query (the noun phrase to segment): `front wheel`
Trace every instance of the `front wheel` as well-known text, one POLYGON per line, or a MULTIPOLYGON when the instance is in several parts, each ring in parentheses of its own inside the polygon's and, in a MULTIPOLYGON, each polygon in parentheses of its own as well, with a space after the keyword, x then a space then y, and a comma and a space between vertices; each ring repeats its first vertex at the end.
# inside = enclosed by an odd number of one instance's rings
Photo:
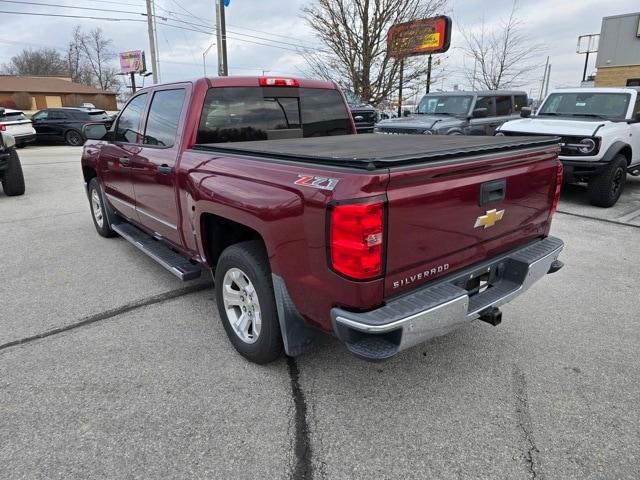
POLYGON ((267 255, 260 241, 250 241, 233 245, 224 250, 219 259, 215 274, 215 289, 217 306, 222 323, 229 339, 237 351, 243 356, 254 363, 263 364, 276 360, 283 354, 283 346, 267 255))
POLYGON ((117 235, 111 228, 107 215, 105 206, 104 197, 98 179, 94 177, 90 181, 88 189, 89 199, 92 217, 94 225, 98 234, 106 238, 113 237, 117 235))
POLYGON ((590 179, 588 186, 588 194, 591 205, 607 208, 611 207, 617 202, 623 191, 626 182, 627 170, 627 160, 622 154, 617 154, 602 172, 590 179))
POLYGON ((12 149, 9 155, 8 164, 3 177, 2 182, 4 193, 8 196, 17 196, 25 194, 25 185, 23 173, 18 155, 16 151, 12 149))

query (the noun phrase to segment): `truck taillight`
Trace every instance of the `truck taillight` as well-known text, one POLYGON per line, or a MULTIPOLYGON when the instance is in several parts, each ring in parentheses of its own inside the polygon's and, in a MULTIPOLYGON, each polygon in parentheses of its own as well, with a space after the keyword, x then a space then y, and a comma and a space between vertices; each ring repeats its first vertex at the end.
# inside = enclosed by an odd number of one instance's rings
POLYGON ((554 215, 558 207, 559 202, 561 194, 561 189, 563 181, 563 175, 564 169, 563 164, 559 162, 556 173, 556 179, 555 192, 551 211, 551 215, 554 215))
POLYGON ((2 124, 0 124, 0 131, 6 131, 6 125, 2 124))
POLYGON ((370 202, 341 204, 332 206, 330 211, 329 242, 330 261, 333 270, 347 277, 359 280, 371 279, 382 275, 383 267, 385 240, 384 230, 385 218, 384 212, 385 208, 384 202, 378 198, 370 202))
POLYGON ((262 77, 259 77, 259 85, 264 87, 267 86, 272 86, 293 87, 299 87, 299 83, 297 79, 291 78, 262 77))

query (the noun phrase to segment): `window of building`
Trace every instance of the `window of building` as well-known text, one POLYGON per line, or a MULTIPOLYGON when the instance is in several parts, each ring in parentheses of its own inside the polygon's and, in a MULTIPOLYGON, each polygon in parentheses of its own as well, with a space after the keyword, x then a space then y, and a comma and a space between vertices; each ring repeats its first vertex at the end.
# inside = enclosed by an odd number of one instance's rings
POLYGON ((640 86, 640 78, 635 78, 637 79, 628 79, 626 83, 626 86, 640 86))
POLYGON ((147 93, 144 93, 132 99, 123 110, 118 120, 116 131, 116 141, 128 143, 138 143, 141 138, 140 128, 142 115, 146 104, 147 93))
POLYGON ((178 125, 182 111, 186 93, 184 89, 177 89, 173 90, 163 90, 155 92, 149 111, 144 138, 144 144, 166 147, 170 147, 174 145, 176 140, 178 125))

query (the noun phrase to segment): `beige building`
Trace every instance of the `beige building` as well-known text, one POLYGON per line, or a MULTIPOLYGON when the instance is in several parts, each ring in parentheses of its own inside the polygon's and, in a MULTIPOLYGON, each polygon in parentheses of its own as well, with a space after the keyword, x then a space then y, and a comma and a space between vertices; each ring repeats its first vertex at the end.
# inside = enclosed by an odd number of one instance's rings
POLYGON ((92 87, 72 82, 70 78, 62 77, 0 75, 0 106, 25 110, 38 110, 53 107, 79 106, 83 103, 92 103, 98 108, 109 110, 117 110, 116 93, 103 91, 92 87))
POLYGON ((595 80, 595 87, 609 87, 640 86, 640 12, 613 16, 603 18, 599 42, 598 53, 596 62, 597 72, 595 80))

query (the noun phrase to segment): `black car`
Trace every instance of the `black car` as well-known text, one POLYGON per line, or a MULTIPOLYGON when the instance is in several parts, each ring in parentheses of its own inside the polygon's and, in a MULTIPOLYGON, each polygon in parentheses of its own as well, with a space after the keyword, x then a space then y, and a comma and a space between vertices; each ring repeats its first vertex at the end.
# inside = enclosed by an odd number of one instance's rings
POLYGON ((375 133, 388 134, 414 134, 481 135, 494 135, 497 128, 507 121, 519 118, 521 109, 529 104, 526 92, 506 90, 495 90, 491 91, 465 91, 430 93, 424 96, 413 115, 380 121, 375 128, 375 133))
POLYGON ((37 134, 37 140, 40 142, 65 142, 69 145, 74 146, 80 146, 84 144, 85 139, 82 133, 83 126, 88 123, 104 123, 109 129, 113 121, 111 117, 104 110, 78 107, 61 107, 59 108, 50 108, 39 111, 32 116, 32 122, 37 134))
POLYGON ((345 91, 345 96, 353 118, 356 127, 357 133, 373 133, 375 124, 378 120, 377 110, 372 106, 366 103, 351 91, 345 91))

